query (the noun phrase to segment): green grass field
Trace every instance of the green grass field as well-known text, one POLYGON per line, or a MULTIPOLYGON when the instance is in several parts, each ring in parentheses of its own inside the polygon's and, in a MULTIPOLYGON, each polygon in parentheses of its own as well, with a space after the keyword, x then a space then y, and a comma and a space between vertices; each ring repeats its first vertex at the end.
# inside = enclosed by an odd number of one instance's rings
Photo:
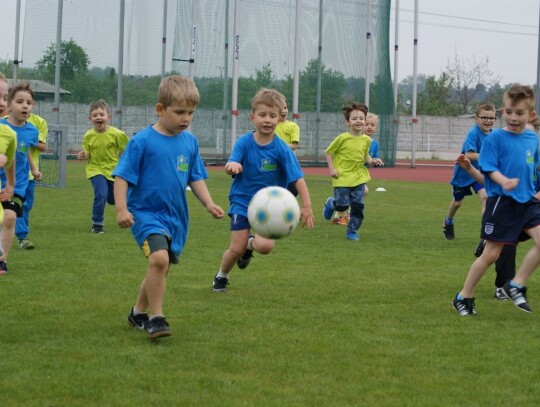
MULTIPOLYGON (((478 317, 462 318, 449 306, 453 295, 462 288, 479 235, 480 209, 476 198, 468 199, 456 218, 456 241, 445 241, 441 224, 452 194, 448 184, 372 180, 359 242, 346 241, 344 228, 322 220, 322 204, 332 192, 329 177, 307 177, 317 222, 313 230, 297 229, 292 236, 277 243, 274 252, 267 256, 256 255, 247 269, 232 271, 228 294, 212 293, 211 284, 229 240, 229 220, 213 220, 191 195, 191 232, 179 266, 173 266, 168 276, 165 310, 174 335, 155 342, 129 327, 126 321, 147 264, 129 232, 116 227, 114 207, 107 207, 105 235, 90 234, 93 192, 80 162, 68 162, 68 188, 61 190, 38 188, 35 207, 31 214, 31 238, 37 248, 31 252, 13 249, 9 260, 10 274, 0 277, 0 405, 7 406, 458 406, 537 405, 540 398, 538 361, 540 357, 540 295, 538 274, 532 276, 529 286, 533 314, 525 314, 509 303, 494 301, 494 270, 489 270, 476 291, 478 317), (388 192, 373 192, 381 185, 388 192)), ((208 184, 215 201, 227 209, 230 180, 223 172, 211 169, 208 184)), ((531 244, 526 242, 518 250, 520 257, 531 244)))

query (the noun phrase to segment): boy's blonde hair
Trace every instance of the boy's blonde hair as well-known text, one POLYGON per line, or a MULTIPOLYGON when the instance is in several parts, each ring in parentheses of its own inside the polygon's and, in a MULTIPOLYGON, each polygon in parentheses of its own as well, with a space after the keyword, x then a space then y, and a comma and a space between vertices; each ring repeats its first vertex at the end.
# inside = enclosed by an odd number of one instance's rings
POLYGON ((260 104, 264 105, 271 108, 275 107, 279 108, 279 113, 283 110, 285 99, 284 95, 277 91, 273 89, 266 88, 262 88, 255 94, 251 101, 252 112, 255 112, 256 107, 260 104))
POLYGON ((530 111, 534 111, 535 101, 535 96, 532 87, 526 85, 514 84, 504 93, 503 100, 508 100, 511 102, 512 106, 519 102, 525 101, 530 111))
POLYGON ((371 118, 375 119, 378 123, 378 116, 375 114, 370 112, 368 113, 367 113, 366 117, 366 121, 371 118))
POLYGON ((350 118, 350 113, 351 115, 352 111, 357 110, 362 111, 367 118, 368 111, 368 107, 365 104, 357 102, 352 102, 346 105, 341 109, 346 121, 348 122, 350 118))
POLYGON ((174 75, 163 78, 159 86, 157 98, 157 103, 160 103, 165 108, 180 103, 184 103, 190 106, 195 107, 199 104, 200 98, 198 89, 192 79, 178 75, 174 75))
POLYGON ((32 90, 29 83, 27 82, 21 82, 11 87, 8 94, 8 103, 11 103, 15 96, 17 92, 25 92, 29 93, 33 101, 34 100, 35 100, 34 92, 32 90))
POLYGON ((99 99, 91 104, 90 107, 89 112, 91 115, 92 111, 93 111, 100 108, 104 109, 109 115, 110 113, 110 108, 107 102, 103 99, 99 99))
POLYGON ((0 81, 2 81, 6 83, 8 83, 6 76, 1 72, 0 73, 0 81))

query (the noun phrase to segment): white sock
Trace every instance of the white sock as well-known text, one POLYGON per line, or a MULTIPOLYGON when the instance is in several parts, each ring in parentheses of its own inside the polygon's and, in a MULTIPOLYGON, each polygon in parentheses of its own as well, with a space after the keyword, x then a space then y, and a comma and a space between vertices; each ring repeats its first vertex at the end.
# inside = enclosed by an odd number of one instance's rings
POLYGON ((253 250, 253 243, 252 245, 254 238, 255 237, 251 237, 249 238, 248 239, 247 249, 249 250, 253 250))
POLYGON ((220 270, 217 275, 218 278, 224 278, 228 279, 229 277, 228 273, 224 273, 220 270))
POLYGON ((158 317, 164 318, 164 316, 162 315, 154 315, 148 319, 151 320, 152 320, 158 317))
POLYGON ((146 314, 146 311, 138 311, 134 306, 133 309, 133 314, 135 315, 146 314))

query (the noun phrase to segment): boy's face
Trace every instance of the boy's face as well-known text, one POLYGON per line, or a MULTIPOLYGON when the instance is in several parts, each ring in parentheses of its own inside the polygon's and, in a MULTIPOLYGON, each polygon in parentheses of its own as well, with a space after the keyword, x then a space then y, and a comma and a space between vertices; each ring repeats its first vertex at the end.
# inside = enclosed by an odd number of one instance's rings
POLYGON ((376 118, 372 117, 368 117, 365 122, 364 129, 364 133, 372 137, 375 132, 376 132, 377 128, 378 121, 376 118))
POLYGON ((288 115, 288 108, 286 104, 283 107, 279 120, 281 121, 285 121, 287 119, 288 115))
POLYGON ((347 127, 348 127, 350 132, 357 134, 361 133, 364 131, 365 121, 365 115, 362 111, 358 110, 353 110, 350 114, 349 119, 346 123, 347 127))
POLYGON ((189 128, 191 124, 196 107, 190 104, 186 104, 185 102, 178 102, 165 108, 160 102, 155 106, 159 117, 158 126, 159 131, 167 135, 175 135, 189 128))
POLYGON ((1 118, 8 114, 8 102, 7 104, 8 94, 9 88, 7 83, 5 81, 1 80, 0 81, 0 118, 1 118))
POLYGON ((253 112, 251 112, 250 117, 259 135, 264 136, 269 136, 274 134, 274 131, 279 121, 281 113, 280 107, 276 106, 271 107, 264 104, 257 104, 253 112))
POLYGON ((89 119, 93 123, 94 129, 98 132, 103 132, 107 130, 108 124, 111 118, 110 114, 105 108, 99 107, 90 112, 89 119))
POLYGON ((494 111, 481 109, 475 117, 475 119, 480 129, 485 133, 489 133, 493 126, 495 122, 496 118, 496 112, 494 111))
POLYGON ((10 112, 10 118, 15 124, 19 125, 24 123, 28 119, 33 108, 33 99, 30 93, 26 91, 18 91, 14 96, 12 101, 8 105, 10 112))
POLYGON ((529 103, 525 100, 516 102, 514 105, 510 99, 505 99, 502 110, 502 114, 507 126, 507 128, 511 133, 520 134, 524 132, 528 123, 533 121, 536 115, 534 111, 530 109, 529 103))

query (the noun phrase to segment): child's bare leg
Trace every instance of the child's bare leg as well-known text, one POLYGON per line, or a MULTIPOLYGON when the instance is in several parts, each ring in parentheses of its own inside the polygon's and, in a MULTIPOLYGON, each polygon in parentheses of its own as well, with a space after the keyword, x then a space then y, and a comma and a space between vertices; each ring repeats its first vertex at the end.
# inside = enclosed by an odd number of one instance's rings
POLYGON ((225 274, 230 272, 238 260, 246 250, 249 234, 249 229, 245 229, 243 230, 231 231, 231 240, 229 248, 223 254, 220 266, 220 271, 225 274))
POLYGON ((458 201, 454 200, 452 200, 449 206, 447 217, 448 218, 453 219, 458 210, 461 206, 463 202, 463 200, 458 201))
POLYGON ((540 226, 538 226, 528 230, 528 234, 535 240, 535 244, 528 252, 524 257, 520 267, 516 275, 512 281, 520 285, 525 286, 528 279, 533 272, 540 264, 540 226))
POLYGON ((273 249, 275 245, 275 240, 265 238, 259 235, 255 235, 255 237, 252 242, 252 244, 253 250, 260 254, 261 254, 265 255, 270 253, 273 249))
MULTIPOLYGON (((163 315, 163 304, 165 292, 165 287, 166 275, 169 268, 169 255, 167 250, 159 250, 148 255, 148 265, 146 278, 143 282, 144 287, 148 304, 148 308, 153 316, 158 315, 163 315)), ((143 296, 145 295, 140 293, 138 300, 144 301, 143 296)))
POLYGON ((146 277, 145 277, 142 282, 140 286, 139 291, 135 305, 135 309, 139 312, 146 312, 149 306, 148 299, 146 292, 146 277))
POLYGON ((472 298, 474 294, 474 289, 486 271, 498 258, 502 249, 502 245, 494 242, 486 241, 486 246, 482 254, 471 266, 465 281, 463 289, 460 293, 463 298, 472 298))
POLYGON ((16 214, 13 210, 4 210, 4 218, 1 230, 1 234, 2 248, 3 254, 0 258, 0 260, 8 261, 7 260, 14 238, 15 234, 16 214))

